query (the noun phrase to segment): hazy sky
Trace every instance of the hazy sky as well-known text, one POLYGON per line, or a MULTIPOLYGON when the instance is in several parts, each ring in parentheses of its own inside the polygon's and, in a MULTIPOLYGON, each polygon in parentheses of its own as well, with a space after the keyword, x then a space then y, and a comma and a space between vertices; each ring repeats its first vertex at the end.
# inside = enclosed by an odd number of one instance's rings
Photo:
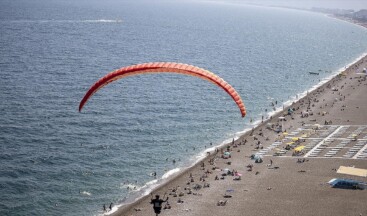
POLYGON ((343 9, 352 9, 356 10, 363 9, 367 9, 367 0, 237 0, 239 1, 257 4, 270 5, 282 6, 299 7, 305 8, 318 7, 330 8, 334 9, 338 8, 343 9))

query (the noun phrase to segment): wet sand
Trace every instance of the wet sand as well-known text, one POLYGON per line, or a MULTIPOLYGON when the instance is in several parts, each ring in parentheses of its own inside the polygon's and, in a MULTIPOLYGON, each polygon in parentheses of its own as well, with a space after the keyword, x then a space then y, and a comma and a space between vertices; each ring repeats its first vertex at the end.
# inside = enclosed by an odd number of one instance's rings
MULTIPOLYGON (((367 158, 353 159, 357 155, 345 156, 355 146, 357 141, 350 141, 350 135, 358 129, 362 129, 357 138, 363 141, 367 135, 367 108, 367 83, 365 75, 355 74, 367 66, 367 55, 359 61, 331 80, 290 106, 295 110, 291 115, 287 115, 288 107, 241 137, 234 144, 230 143, 217 153, 212 153, 201 163, 179 174, 153 192, 153 194, 167 194, 172 209, 162 210, 161 215, 199 215, 203 216, 224 215, 334 215, 367 215, 367 190, 333 189, 326 183, 333 178, 349 178, 366 181, 364 177, 351 176, 335 173, 340 165, 367 169, 367 158), (279 116, 284 116, 284 128, 288 133, 297 132, 293 137, 303 135, 307 138, 298 145, 311 145, 312 140, 321 143, 322 138, 343 130, 339 138, 330 142, 337 142, 348 141, 348 145, 332 157, 325 157, 325 153, 321 153, 317 157, 292 156, 292 149, 279 156, 273 156, 275 152, 286 149, 286 142, 291 141, 292 137, 281 133, 277 133, 267 128, 268 123, 281 125, 279 116), (261 146, 266 149, 277 141, 281 141, 281 144, 264 153, 262 163, 257 163, 249 157, 261 150, 261 146), (221 177, 225 168, 242 174, 241 180, 234 180, 234 175, 224 176, 224 179, 215 180, 216 176, 221 177), (232 157, 227 159, 222 158, 222 153, 228 147, 232 157), (224 206, 217 206, 218 201, 227 202, 224 206), (259 140, 261 144, 260 149, 254 149, 259 140), (253 164, 252 172, 246 165, 253 164), (297 163, 298 159, 304 159, 304 163, 297 163), (198 185, 202 188, 197 190, 193 189, 198 185), (184 203, 177 203, 180 198, 184 203), (316 124, 321 125, 314 130, 316 124), (226 193, 230 198, 223 197, 226 193), (209 183, 209 188, 203 185, 209 183), (269 166, 271 160, 273 164, 269 166)), ((155 215, 150 203, 150 195, 120 209, 112 215, 127 216, 155 215)), ((333 147, 326 147, 325 152, 333 147)), ((358 149, 359 154, 363 150, 358 149)))

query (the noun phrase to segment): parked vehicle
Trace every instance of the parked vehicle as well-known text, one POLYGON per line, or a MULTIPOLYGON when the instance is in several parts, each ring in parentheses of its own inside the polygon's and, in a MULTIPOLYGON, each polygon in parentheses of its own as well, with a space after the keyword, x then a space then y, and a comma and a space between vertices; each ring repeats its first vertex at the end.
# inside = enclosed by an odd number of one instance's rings
POLYGON ((367 188, 367 183, 355 180, 349 179, 345 179, 333 178, 335 179, 331 179, 328 183, 334 188, 354 189, 360 189, 362 190, 367 188))

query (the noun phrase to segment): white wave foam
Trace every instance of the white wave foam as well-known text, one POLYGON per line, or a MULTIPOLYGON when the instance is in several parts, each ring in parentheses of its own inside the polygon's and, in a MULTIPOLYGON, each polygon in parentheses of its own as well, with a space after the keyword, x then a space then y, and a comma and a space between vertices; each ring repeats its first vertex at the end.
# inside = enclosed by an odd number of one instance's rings
POLYGON ((158 180, 156 179, 153 180, 148 182, 142 187, 142 189, 145 188, 143 189, 147 188, 146 189, 143 194, 143 196, 150 194, 157 185, 158 187, 158 180))
POLYGON ((174 169, 167 171, 162 177, 162 179, 166 179, 173 175, 177 173, 182 169, 180 168, 174 168, 174 169))
POLYGON ((91 193, 87 191, 81 191, 80 194, 84 195, 91 196, 91 193))
POLYGON ((252 129, 248 127, 247 126, 244 130, 237 132, 236 131, 236 135, 240 137, 252 129))
POLYGON ((120 23, 123 21, 121 20, 112 20, 100 19, 98 20, 84 20, 80 22, 98 23, 120 23))
POLYGON ((152 180, 146 183, 147 186, 152 185, 153 185, 159 181, 157 179, 153 179, 155 180, 152 180))
POLYGON ((117 211, 122 205, 117 205, 113 206, 111 210, 103 214, 104 215, 109 215, 117 211))

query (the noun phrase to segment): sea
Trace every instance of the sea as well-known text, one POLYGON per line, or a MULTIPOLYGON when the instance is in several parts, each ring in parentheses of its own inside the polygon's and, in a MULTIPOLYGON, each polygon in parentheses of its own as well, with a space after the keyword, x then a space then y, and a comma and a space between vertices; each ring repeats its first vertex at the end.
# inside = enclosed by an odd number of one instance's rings
POLYGON ((112 213, 119 207, 151 192, 155 187, 181 171, 193 165, 205 156, 206 152, 235 139, 258 124, 262 118, 267 118, 331 78, 367 53, 367 30, 359 26, 321 14, 298 10, 213 1, 81 0, 1 0, 0 8, 0 215, 102 215, 104 203, 107 207, 112 203, 112 213), (195 77, 173 74, 138 75, 116 81, 104 87, 89 100, 82 112, 78 112, 79 103, 92 84, 109 72, 128 65, 155 61, 168 62, 179 62, 197 66, 217 74, 233 86, 241 96, 247 109, 247 116, 243 119, 237 105, 226 92, 209 82, 195 77))

